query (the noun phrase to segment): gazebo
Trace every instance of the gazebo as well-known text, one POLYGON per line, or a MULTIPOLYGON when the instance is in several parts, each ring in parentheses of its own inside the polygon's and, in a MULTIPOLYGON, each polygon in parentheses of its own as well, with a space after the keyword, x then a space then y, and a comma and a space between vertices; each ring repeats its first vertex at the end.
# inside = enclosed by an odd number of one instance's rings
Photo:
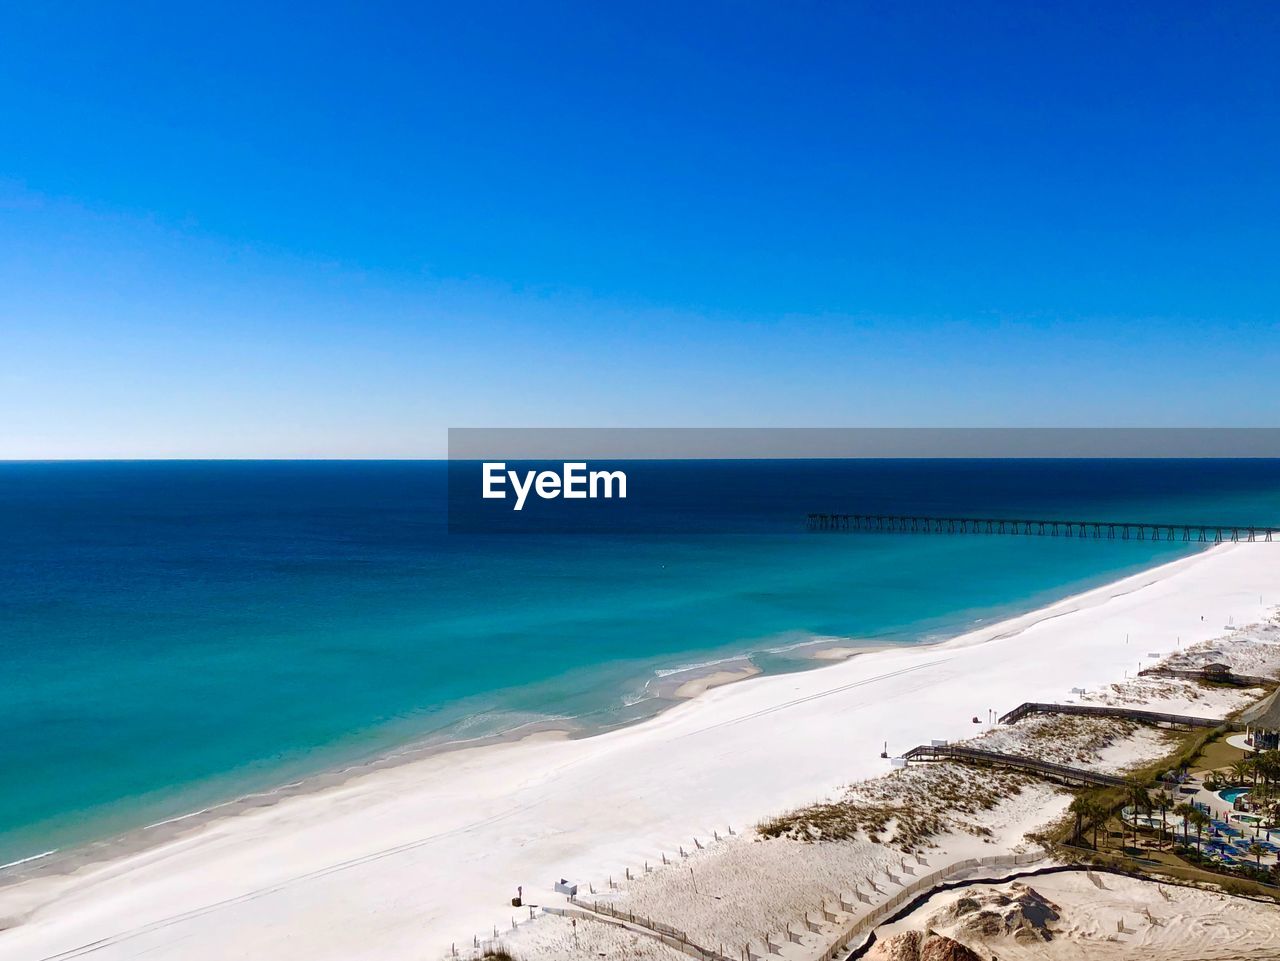
POLYGON ((1246 725, 1246 732, 1253 747, 1256 751, 1273 750, 1280 747, 1280 688, 1269 695, 1240 714, 1240 721, 1246 725))

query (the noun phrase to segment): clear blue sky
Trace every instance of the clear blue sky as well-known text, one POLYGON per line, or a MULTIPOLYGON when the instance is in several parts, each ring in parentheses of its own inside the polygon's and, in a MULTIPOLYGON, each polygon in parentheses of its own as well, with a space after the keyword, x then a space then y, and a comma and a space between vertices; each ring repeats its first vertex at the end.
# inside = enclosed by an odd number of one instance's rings
POLYGON ((0 25, 0 457, 151 456, 404 456, 440 454, 447 425, 1274 425, 1280 423, 1280 6, 1265 3, 529 4, 100 5, 49 2, 7 6, 0 25))

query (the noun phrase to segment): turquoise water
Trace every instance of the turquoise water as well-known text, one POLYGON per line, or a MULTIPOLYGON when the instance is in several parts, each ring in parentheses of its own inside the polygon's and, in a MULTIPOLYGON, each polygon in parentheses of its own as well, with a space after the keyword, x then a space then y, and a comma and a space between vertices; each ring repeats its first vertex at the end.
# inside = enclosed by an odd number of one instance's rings
POLYGON ((1250 789, 1241 787, 1235 787, 1219 792, 1219 796, 1225 801, 1232 804, 1240 797, 1248 793, 1250 789))
POLYGON ((748 468, 680 468, 713 520, 687 534, 503 537, 450 535, 445 531, 445 473, 439 463, 302 463, 0 464, 0 730, 0 864, 103 837, 422 740, 479 736, 545 717, 571 717, 585 727, 615 723, 645 711, 652 681, 663 671, 747 653, 767 672, 806 666, 795 647, 824 637, 907 644, 942 638, 1193 551, 1191 544, 1038 538, 812 535, 800 530, 804 511, 892 507, 1095 518, 1263 522, 1280 520, 1280 470, 1270 462, 1078 468, 1018 464, 772 464, 758 480, 772 496, 726 502, 716 478, 748 468), (728 510, 738 534, 716 534, 713 523, 728 510))

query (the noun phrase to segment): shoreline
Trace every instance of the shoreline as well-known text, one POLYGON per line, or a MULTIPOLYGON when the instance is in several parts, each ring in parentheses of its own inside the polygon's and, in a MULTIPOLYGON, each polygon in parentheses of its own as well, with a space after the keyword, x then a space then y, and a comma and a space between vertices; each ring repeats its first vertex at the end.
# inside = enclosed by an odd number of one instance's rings
MULTIPOLYGON (((579 723, 582 716, 549 716, 519 723, 508 729, 471 737, 432 735, 410 741, 397 748, 320 770, 261 790, 253 791, 68 848, 54 848, 0 865, 0 890, 41 877, 56 876, 147 851, 220 821, 341 786, 369 774, 446 755, 547 737, 587 739, 642 725, 687 702, 705 696, 708 691, 754 679, 824 670, 868 654, 904 650, 922 651, 960 642, 1006 625, 1020 624, 1008 637, 1024 629, 1046 612, 1135 578, 1196 561, 1224 545, 1216 545, 1061 598, 1049 604, 941 639, 893 644, 848 637, 819 637, 783 648, 727 656, 692 665, 662 670, 644 686, 652 694, 628 705, 609 721, 590 725, 579 723), (807 649, 804 666, 790 672, 768 672, 758 667, 752 659, 762 653, 795 652, 807 649), (646 707, 627 717, 629 708, 646 707)), ((1002 634, 970 641, 976 644, 1006 636, 1002 634)))
MULTIPOLYGON (((0 889, 41 877, 65 874, 106 861, 146 851, 218 821, 330 789, 375 772, 454 753, 548 737, 584 739, 643 724, 669 710, 712 689, 763 676, 772 676, 753 664, 750 652, 687 667, 666 670, 647 683, 654 693, 629 706, 647 705, 647 710, 591 726, 576 723, 580 716, 552 716, 526 721, 499 732, 470 737, 435 736, 409 742, 399 748, 344 765, 329 768, 259 791, 251 792, 72 847, 52 849, 0 865, 0 889)), ((800 670, 816 670, 863 654, 906 647, 928 647, 945 641, 920 644, 851 646, 849 642, 825 638, 794 645, 788 651, 811 647, 813 665, 800 670)))
MULTIPOLYGON (((318 886, 332 894, 329 878, 352 870, 368 878, 355 897, 367 911, 399 901, 405 883, 417 891, 412 927, 435 948, 501 917, 502 891, 523 882, 532 902, 542 898, 553 874, 596 877, 611 864, 631 863, 710 827, 747 823, 889 766, 877 757, 882 737, 898 751, 930 735, 969 733, 978 695, 996 701, 1005 689, 1062 698, 1069 686, 1062 657, 1090 687, 1118 678, 1121 665, 1160 648, 1150 632, 1186 627, 1186 642, 1217 635, 1229 616, 1242 623, 1257 606, 1259 590, 1273 587, 1279 554, 1261 545, 1225 545, 1159 565, 1035 610, 937 643, 896 647, 807 671, 756 676, 753 683, 716 686, 641 723, 581 738, 540 731, 498 744, 471 745, 352 776, 330 787, 206 822, 163 843, 62 874, 28 878, 0 889, 0 918, 16 922, 0 934, 0 958, 44 955, 110 936, 124 940, 153 937, 145 920, 206 928, 205 911, 253 912, 246 904, 270 901, 277 914, 314 916, 318 886), (1075 614, 1086 628, 1102 609, 1111 639, 1103 643, 1090 630, 1074 652, 1062 650, 1063 617, 1075 614), (411 853, 429 849, 432 863, 465 866, 445 884, 411 853), (108 909, 123 900, 139 926, 126 932, 108 909), (1183 609, 1193 594, 1213 619, 1183 609), (880 727, 832 723, 858 714, 880 727), (1133 645, 1117 643, 1127 626, 1138 636, 1133 645), (933 694, 923 711, 917 694, 933 694)), ((335 957, 345 939, 349 956, 361 956, 351 938, 366 922, 347 916, 343 934, 331 943, 309 929, 243 919, 237 930, 263 955, 335 957), (301 936, 266 947, 255 942, 281 927, 301 936)), ((382 931, 386 953, 393 954, 401 931, 382 931)))

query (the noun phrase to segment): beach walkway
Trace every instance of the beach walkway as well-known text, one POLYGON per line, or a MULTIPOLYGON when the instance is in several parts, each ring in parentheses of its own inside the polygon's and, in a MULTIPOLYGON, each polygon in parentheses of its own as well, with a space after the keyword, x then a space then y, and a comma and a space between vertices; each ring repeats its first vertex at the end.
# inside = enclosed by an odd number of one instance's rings
POLYGON ((1200 717, 1151 711, 1125 707, 1034 702, 1025 702, 998 718, 1001 724, 1014 724, 1023 718, 1033 714, 1060 714, 1093 717, 1121 719, 1153 724, 1165 724, 1176 727, 1201 728, 1215 728, 1233 723, 1225 719, 1200 717))
POLYGON ((921 745, 906 752, 903 757, 908 760, 938 761, 951 760, 996 766, 1031 772, 1050 779, 1059 780, 1071 785, 1118 786, 1126 783, 1122 777, 1070 767, 1023 756, 989 751, 952 745, 921 745))

